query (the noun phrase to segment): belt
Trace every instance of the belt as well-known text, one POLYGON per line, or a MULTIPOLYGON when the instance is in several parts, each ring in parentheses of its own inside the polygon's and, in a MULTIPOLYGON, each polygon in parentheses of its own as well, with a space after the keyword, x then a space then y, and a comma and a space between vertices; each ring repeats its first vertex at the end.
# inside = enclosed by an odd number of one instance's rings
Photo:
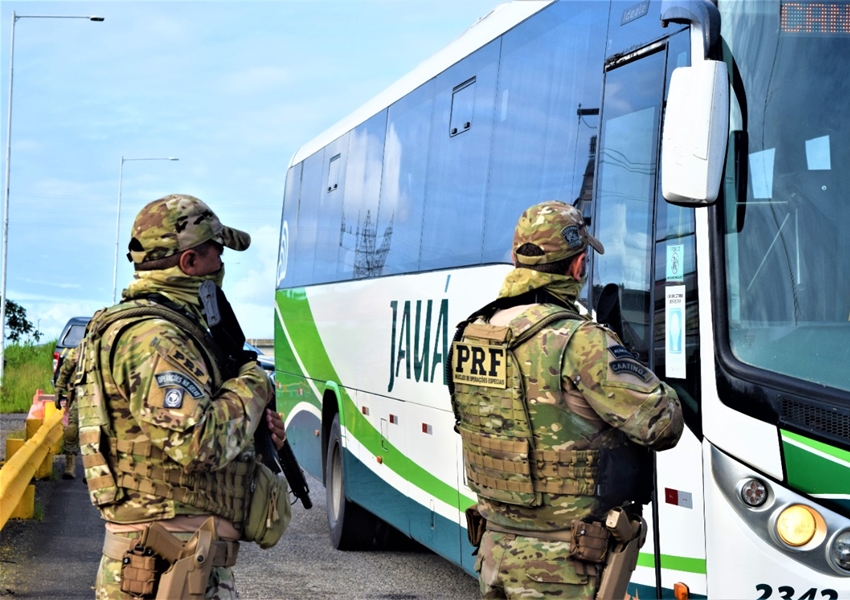
POLYGON ((486 524, 486 529, 494 532, 534 538, 549 541, 553 541, 572 542, 571 530, 539 531, 524 530, 495 524, 488 520, 486 524))
MULTIPOLYGON (((138 538, 129 538, 107 531, 104 539, 103 554, 108 557, 114 560, 123 560, 125 553, 135 548, 139 541, 138 538)), ((217 541, 212 542, 213 562, 213 567, 229 567, 235 565, 239 547, 239 542, 217 541)))

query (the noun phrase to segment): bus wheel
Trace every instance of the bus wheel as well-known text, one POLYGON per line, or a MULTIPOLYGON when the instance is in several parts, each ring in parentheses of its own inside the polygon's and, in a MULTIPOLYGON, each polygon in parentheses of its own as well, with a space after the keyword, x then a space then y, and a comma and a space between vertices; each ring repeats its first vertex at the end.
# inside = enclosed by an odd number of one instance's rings
POLYGON ((338 413, 334 418, 329 437, 326 468, 326 504, 331 545, 338 550, 356 550, 370 548, 375 537, 377 521, 373 515, 359 506, 347 500, 345 490, 345 483, 343 457, 339 419, 338 413))

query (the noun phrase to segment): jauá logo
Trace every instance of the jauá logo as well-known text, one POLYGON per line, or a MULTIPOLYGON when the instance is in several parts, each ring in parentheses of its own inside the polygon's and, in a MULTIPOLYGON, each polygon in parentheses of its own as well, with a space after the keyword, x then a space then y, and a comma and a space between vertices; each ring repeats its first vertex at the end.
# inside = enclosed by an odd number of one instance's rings
POLYGON ((439 367, 441 383, 446 384, 444 367, 449 348, 448 327, 448 299, 441 300, 391 301, 392 317, 390 364, 390 371, 387 391, 392 392, 397 378, 413 379, 418 382, 434 382, 439 367))

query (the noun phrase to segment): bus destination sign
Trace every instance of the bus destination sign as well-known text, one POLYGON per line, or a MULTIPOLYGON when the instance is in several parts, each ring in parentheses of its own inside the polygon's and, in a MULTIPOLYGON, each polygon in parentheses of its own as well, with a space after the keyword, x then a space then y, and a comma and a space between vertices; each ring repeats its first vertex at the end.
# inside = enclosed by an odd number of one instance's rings
POLYGON ((811 35, 850 36, 850 3, 838 2, 783 2, 781 6, 780 27, 781 35, 811 35))

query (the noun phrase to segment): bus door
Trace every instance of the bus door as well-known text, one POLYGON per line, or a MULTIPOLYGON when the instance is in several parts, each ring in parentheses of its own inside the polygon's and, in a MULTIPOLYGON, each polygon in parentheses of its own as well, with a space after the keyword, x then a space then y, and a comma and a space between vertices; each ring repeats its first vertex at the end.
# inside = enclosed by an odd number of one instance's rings
POLYGON ((650 529, 628 592, 634 597, 668 597, 675 582, 687 584, 693 598, 705 594, 706 580, 701 448, 698 422, 699 376, 694 228, 693 210, 668 205, 661 196, 659 164, 664 102, 672 69, 689 64, 689 33, 685 31, 606 62, 594 201, 583 209, 605 248, 604 255, 593 254, 590 277, 591 299, 598 320, 612 326, 635 357, 675 389, 690 409, 684 438, 676 448, 656 455, 654 503, 643 510, 650 529))

